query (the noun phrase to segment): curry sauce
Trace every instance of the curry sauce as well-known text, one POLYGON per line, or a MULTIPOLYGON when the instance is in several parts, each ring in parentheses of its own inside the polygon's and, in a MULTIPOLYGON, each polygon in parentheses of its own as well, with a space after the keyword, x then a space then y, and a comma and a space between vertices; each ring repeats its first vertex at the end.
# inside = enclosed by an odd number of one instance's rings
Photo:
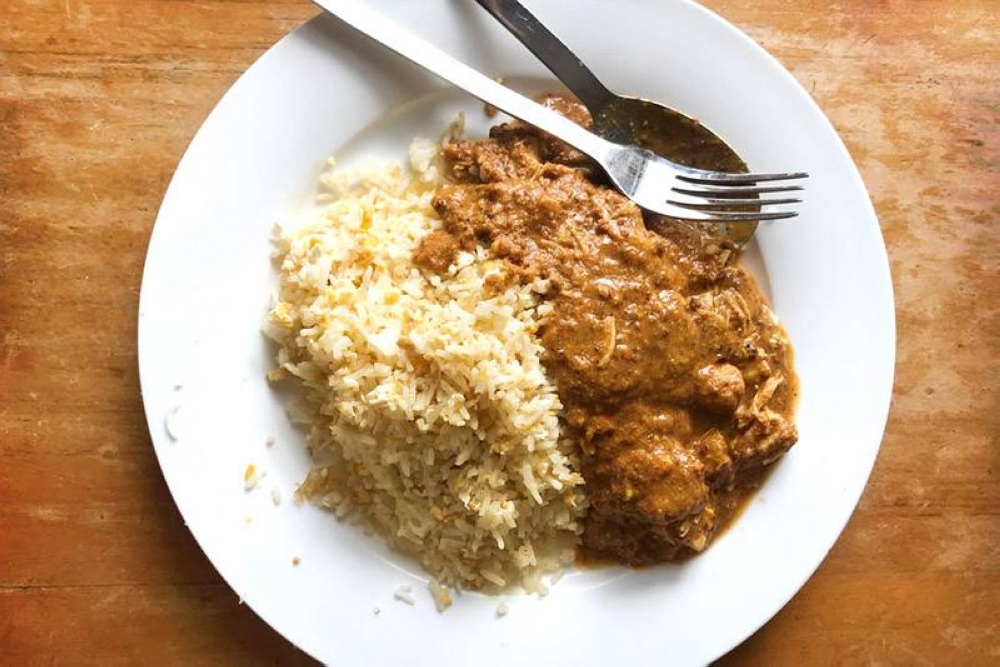
MULTIPOLYGON (((703 227, 648 215, 610 186, 585 156, 522 122, 494 126, 488 139, 455 141, 444 148, 451 181, 437 192, 434 203, 445 229, 428 236, 413 259, 432 271, 447 267, 457 250, 482 244, 507 263, 509 280, 545 280, 552 309, 537 332, 546 350, 545 364, 564 405, 562 434, 583 452, 582 472, 590 506, 581 542, 588 556, 634 565, 671 560, 703 551, 756 486, 765 470, 797 441, 793 417, 797 385, 789 338, 774 316, 751 276, 740 266, 738 246, 703 227)), ((561 98, 549 98, 546 103, 580 124, 590 123, 582 105, 561 98)), ((722 167, 733 169, 732 155, 722 167)))

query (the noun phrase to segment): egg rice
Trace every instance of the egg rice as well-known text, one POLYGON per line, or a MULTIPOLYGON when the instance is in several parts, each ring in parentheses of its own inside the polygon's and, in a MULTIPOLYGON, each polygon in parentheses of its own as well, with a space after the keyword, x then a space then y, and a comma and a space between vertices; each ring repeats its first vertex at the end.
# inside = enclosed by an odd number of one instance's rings
POLYGON ((301 383, 309 406, 308 443, 318 463, 298 490, 300 496, 373 527, 394 548, 413 555, 443 585, 495 592, 517 586, 544 593, 541 577, 572 561, 586 507, 575 451, 560 438, 560 400, 542 365, 543 349, 534 333, 550 307, 541 300, 549 287, 542 279, 526 285, 504 278, 505 267, 482 248, 462 253, 442 275, 421 270, 412 260, 421 238, 442 226, 430 202, 442 179, 437 145, 418 141, 410 148, 409 165, 383 164, 330 172, 320 179, 325 203, 304 221, 277 228, 275 256, 280 263, 280 285, 264 330, 279 345, 272 380, 291 375, 301 383))

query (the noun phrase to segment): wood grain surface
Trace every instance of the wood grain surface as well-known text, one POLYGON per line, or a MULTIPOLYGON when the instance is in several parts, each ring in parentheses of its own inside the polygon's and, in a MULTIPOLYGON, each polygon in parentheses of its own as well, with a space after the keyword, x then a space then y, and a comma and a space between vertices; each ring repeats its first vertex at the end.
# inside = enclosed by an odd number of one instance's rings
MULTIPOLYGON (((311 662, 240 604, 209 564, 182 523, 157 467, 144 422, 137 378, 136 319, 143 254, 164 189, 189 140, 222 93, 257 56, 316 11, 306 1, 160 0, 0 0, 0 662, 7 664, 303 664, 311 662)), ((849 526, 815 576, 767 626, 721 661, 725 664, 1000 664, 1000 279, 1000 2, 996 0, 711 0, 709 4, 768 48, 804 83, 839 128, 862 172, 878 210, 891 257, 899 333, 896 385, 887 432, 871 481, 849 526)))

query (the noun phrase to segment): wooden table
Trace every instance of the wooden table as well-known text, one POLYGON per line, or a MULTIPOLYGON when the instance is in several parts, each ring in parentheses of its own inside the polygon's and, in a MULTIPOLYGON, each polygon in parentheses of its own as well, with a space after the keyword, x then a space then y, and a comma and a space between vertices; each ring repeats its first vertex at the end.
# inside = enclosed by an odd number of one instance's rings
MULTIPOLYGON (((220 579, 183 525, 157 467, 142 414, 136 367, 136 311, 145 248, 164 189, 188 141, 222 93, 261 52, 316 11, 304 1, 4 0, 0 2, 0 663, 100 663, 303 663, 310 661, 246 609, 220 579)), ((970 664, 1000 661, 1000 213, 1000 7, 997 0, 803 0, 713 0, 709 3, 779 57, 813 94, 841 131, 873 194, 889 248, 897 300, 899 335, 896 387, 887 433, 870 484, 849 526, 816 575, 773 621, 722 661, 728 664, 970 664)))

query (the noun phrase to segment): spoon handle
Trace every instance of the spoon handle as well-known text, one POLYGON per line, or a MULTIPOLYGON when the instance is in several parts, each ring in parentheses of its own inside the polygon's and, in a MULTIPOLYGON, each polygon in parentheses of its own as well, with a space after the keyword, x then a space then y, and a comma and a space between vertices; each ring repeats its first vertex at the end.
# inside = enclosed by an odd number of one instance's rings
POLYGON ((540 22, 529 10, 516 0, 475 0, 505 27, 547 67, 590 111, 592 115, 596 115, 616 98, 566 45, 540 22))
POLYGON ((617 146, 595 135, 552 110, 504 86, 454 58, 396 24, 370 8, 371 2, 361 2, 357 0, 313 0, 317 5, 345 23, 407 59, 493 106, 562 140, 603 164, 614 153, 621 151, 617 146))

